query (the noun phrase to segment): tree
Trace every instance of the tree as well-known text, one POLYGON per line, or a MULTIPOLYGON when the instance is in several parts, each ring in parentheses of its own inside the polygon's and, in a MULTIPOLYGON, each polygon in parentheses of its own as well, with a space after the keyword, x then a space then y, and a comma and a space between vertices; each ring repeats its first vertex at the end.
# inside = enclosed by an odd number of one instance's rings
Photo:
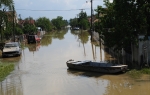
POLYGON ((115 34, 116 32, 115 30, 114 32, 115 20, 115 15, 113 7, 114 5, 108 2, 108 0, 106 0, 105 3, 106 8, 101 7, 103 6, 98 6, 96 10, 95 11, 97 12, 97 16, 98 22, 97 21, 94 25, 96 32, 99 32, 100 35, 104 35, 99 38, 101 38, 105 41, 105 45, 107 45, 109 47, 113 47, 115 46, 117 42, 115 41, 118 41, 116 36, 119 36, 115 34))
POLYGON ((81 11, 79 14, 78 22, 81 29, 82 29, 86 30, 89 26, 89 24, 86 12, 81 11))
POLYGON ((85 30, 89 27, 89 23, 87 19, 84 18, 80 20, 79 24, 81 28, 81 29, 85 30))
POLYGON ((16 26, 15 29, 15 35, 22 35, 23 33, 23 31, 20 27, 16 26))
POLYGON ((5 30, 2 30, 2 25, 4 28, 5 23, 7 23, 8 19, 6 14, 5 11, 7 8, 10 10, 14 7, 13 2, 13 0, 1 0, 0 3, 0 9, 4 9, 2 10, 0 10, 0 27, 1 39, 2 41, 2 35, 4 34, 1 32, 5 30))
POLYGON ((149 32, 147 32, 149 25, 149 16, 148 14, 150 9, 149 4, 150 1, 146 0, 137 0, 135 3, 135 0, 113 0, 113 3, 110 3, 109 0, 104 0, 106 8, 103 8, 99 6, 96 11, 100 13, 103 16, 99 17, 100 23, 100 27, 103 29, 100 29, 104 37, 105 44, 109 47, 116 47, 116 49, 120 49, 125 48, 130 45, 132 44, 130 43, 138 44, 138 37, 136 37, 140 34, 143 34, 148 35, 149 32))
POLYGON ((37 33, 37 29, 36 26, 28 24, 26 24, 23 28, 24 35, 25 34, 36 34, 37 33))
POLYGON ((0 8, 5 7, 5 8, 8 7, 10 11, 12 9, 14 4, 13 0, 1 0, 0 4, 0 8))
POLYGON ((59 30, 63 28, 67 25, 68 25, 67 22, 67 20, 63 20, 63 17, 59 16, 58 17, 51 20, 51 21, 53 25, 54 26, 59 30))
POLYGON ((42 29, 43 30, 44 30, 48 32, 52 30, 52 26, 51 22, 48 18, 44 17, 41 17, 36 20, 36 25, 37 27, 41 27, 42 29))
POLYGON ((73 18, 72 20, 71 18, 69 23, 71 27, 77 27, 78 25, 78 23, 77 18, 73 18))

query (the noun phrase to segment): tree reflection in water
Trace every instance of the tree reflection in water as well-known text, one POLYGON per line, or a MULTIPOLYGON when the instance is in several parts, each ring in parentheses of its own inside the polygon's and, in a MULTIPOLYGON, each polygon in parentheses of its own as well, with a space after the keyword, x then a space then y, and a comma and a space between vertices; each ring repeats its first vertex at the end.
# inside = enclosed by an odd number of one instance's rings
POLYGON ((52 44, 52 40, 55 39, 59 39, 60 40, 64 39, 64 35, 69 31, 65 30, 61 30, 59 31, 55 31, 46 33, 43 37, 41 41, 41 46, 47 46, 51 44, 52 44))

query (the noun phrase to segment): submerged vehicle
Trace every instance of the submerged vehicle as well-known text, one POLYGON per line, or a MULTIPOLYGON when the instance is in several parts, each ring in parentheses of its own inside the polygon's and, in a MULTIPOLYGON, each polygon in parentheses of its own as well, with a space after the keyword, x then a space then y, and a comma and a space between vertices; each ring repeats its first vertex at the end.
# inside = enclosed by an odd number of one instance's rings
POLYGON ((40 42, 41 40, 41 38, 36 35, 28 35, 27 38, 28 44, 33 43, 40 42))

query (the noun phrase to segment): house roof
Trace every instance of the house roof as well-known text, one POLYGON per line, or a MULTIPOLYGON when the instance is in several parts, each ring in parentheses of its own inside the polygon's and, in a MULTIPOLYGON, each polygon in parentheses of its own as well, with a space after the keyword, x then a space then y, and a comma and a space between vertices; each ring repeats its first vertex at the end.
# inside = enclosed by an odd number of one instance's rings
POLYGON ((35 20, 19 20, 19 23, 17 24, 22 25, 25 23, 26 23, 30 24, 35 25, 35 20))

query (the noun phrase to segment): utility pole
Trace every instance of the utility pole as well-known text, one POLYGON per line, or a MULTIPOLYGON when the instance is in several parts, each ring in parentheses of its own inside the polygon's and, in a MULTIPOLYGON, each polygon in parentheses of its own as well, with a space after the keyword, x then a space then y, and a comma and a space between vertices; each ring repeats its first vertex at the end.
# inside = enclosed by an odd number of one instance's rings
POLYGON ((93 24, 92 26, 93 22, 93 9, 92 4, 93 6, 92 2, 93 4, 93 0, 91 0, 91 25, 90 29, 91 35, 91 41, 94 41, 92 40, 93 38, 93 31, 92 33, 93 29, 93 24))

